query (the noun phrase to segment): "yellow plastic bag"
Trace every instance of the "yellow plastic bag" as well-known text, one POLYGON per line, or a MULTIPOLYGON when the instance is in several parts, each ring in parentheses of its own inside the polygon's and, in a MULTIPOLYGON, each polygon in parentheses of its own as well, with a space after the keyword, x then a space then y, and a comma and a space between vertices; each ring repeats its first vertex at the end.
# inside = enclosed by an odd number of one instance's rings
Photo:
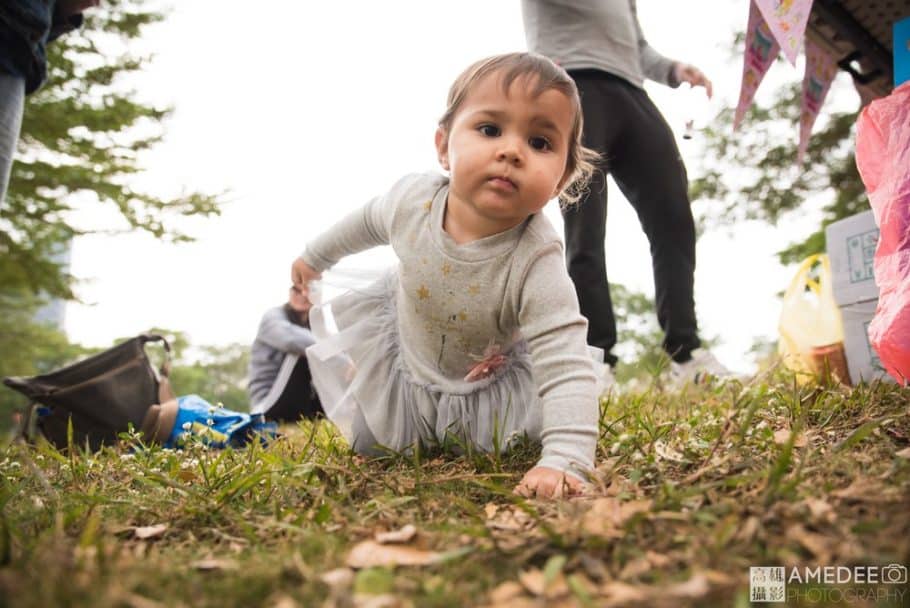
POLYGON ((805 259, 800 265, 783 297, 783 304, 778 328, 780 335, 778 351, 785 366, 797 372, 797 377, 804 382, 817 375, 836 374, 839 380, 849 383, 843 347, 843 326, 840 311, 833 295, 830 262, 826 254, 815 254, 805 259), (813 276, 813 268, 818 267, 817 278, 813 276))

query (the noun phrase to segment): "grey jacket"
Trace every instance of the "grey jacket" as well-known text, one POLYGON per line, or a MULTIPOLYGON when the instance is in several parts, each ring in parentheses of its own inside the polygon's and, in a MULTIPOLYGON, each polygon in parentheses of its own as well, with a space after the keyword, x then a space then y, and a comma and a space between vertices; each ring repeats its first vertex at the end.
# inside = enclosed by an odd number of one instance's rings
POLYGON ((620 77, 641 88, 645 78, 674 87, 679 85, 673 74, 674 61, 655 51, 645 39, 638 21, 635 0, 521 0, 522 12, 527 45, 530 50, 548 57, 567 70, 584 69, 598 69, 620 77))
POLYGON ((248 391, 253 404, 265 398, 268 394, 278 374, 285 355, 289 353, 304 355, 307 347, 315 343, 315 338, 308 327, 292 320, 285 306, 278 306, 267 311, 262 318, 256 337, 251 348, 251 356, 249 368, 249 382, 248 391))

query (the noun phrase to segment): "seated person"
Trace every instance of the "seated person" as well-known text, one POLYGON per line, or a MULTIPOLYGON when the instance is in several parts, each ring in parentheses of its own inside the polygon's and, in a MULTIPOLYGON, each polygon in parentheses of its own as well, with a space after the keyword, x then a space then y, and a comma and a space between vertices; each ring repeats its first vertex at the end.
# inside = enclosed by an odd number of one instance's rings
POLYGON ((311 305, 306 288, 290 287, 288 303, 269 310, 264 314, 251 349, 248 390, 250 395, 251 413, 262 413, 268 419, 280 422, 294 422, 302 418, 313 418, 324 412, 311 382, 311 376, 305 353, 306 348, 314 343, 315 339, 309 327, 309 312, 311 305))

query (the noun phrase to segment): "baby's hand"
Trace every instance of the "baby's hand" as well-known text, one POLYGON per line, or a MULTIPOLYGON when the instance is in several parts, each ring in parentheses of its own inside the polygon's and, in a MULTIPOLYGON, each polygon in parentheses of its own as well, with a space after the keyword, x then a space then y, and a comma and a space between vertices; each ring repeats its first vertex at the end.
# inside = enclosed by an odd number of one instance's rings
POLYGON ((301 258, 297 258, 292 265, 291 273, 293 285, 299 289, 307 286, 310 281, 319 279, 321 275, 301 258))
POLYGON ((537 466, 527 472, 519 484, 515 487, 514 492, 526 498, 561 498, 581 494, 585 488, 585 484, 580 479, 555 469, 537 466))

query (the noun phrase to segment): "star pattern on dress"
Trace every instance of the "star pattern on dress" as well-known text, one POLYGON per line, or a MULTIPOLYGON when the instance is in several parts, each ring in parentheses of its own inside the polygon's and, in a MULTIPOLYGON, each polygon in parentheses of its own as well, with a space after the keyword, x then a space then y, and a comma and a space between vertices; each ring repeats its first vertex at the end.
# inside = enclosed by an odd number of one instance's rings
POLYGON ((450 273, 452 269, 451 265, 447 262, 445 262, 442 267, 442 272, 444 276, 448 276, 450 273))
POLYGON ((468 319, 468 315, 466 311, 463 309, 458 313, 458 319, 461 321, 465 321, 468 319))
POLYGON ((420 300, 428 299, 430 296, 430 291, 425 285, 421 285, 417 290, 417 295, 420 300))
POLYGON ((479 294, 480 292, 480 288, 477 284, 473 284, 468 286, 468 292, 470 295, 475 296, 479 294))
POLYGON ((432 199, 426 201, 423 205, 424 210, 426 211, 430 211, 432 206, 432 199))

